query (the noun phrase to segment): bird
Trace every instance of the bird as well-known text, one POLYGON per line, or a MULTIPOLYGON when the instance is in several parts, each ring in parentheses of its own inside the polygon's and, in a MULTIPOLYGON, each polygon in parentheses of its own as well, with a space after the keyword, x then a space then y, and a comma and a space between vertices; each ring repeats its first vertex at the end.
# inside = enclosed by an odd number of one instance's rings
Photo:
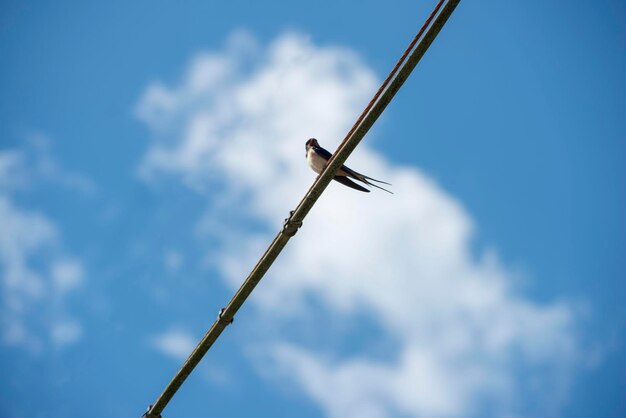
MULTIPOLYGON (((370 181, 388 185, 392 184, 369 177, 355 171, 344 165, 342 165, 333 179, 348 187, 364 192, 369 192, 371 191, 349 179, 354 179, 362 182, 369 186, 378 188, 392 194, 394 193, 370 182, 370 181)), ((328 161, 332 156, 330 152, 320 146, 318 142, 315 138, 311 138, 305 143, 306 153, 306 158, 309 165, 316 173, 320 174, 324 169, 328 161)))

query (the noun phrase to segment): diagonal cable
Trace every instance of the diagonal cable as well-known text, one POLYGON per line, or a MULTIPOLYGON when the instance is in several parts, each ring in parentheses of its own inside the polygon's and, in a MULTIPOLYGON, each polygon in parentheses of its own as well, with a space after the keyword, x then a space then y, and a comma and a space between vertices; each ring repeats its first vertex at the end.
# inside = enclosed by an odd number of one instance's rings
POLYGON ((322 172, 316 179, 299 204, 286 220, 281 230, 274 239, 244 282, 225 308, 221 310, 216 320, 181 367, 154 404, 150 406, 144 415, 145 418, 157 418, 186 379, 227 326, 233 321, 234 316, 286 245, 290 238, 294 236, 304 219, 331 181, 337 171, 360 142, 393 98, 432 43, 461 0, 440 0, 428 18, 357 121, 348 133, 322 172))

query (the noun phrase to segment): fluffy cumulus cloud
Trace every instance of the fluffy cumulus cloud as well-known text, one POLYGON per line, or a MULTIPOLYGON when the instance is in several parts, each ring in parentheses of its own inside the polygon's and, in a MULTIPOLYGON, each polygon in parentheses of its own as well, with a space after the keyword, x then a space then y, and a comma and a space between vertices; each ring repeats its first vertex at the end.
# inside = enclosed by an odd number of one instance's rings
POLYGON ((0 343, 27 349, 35 353, 48 344, 61 347, 74 343, 80 339, 82 331, 80 323, 69 314, 65 306, 68 297, 81 285, 84 275, 82 263, 64 250, 60 231, 56 224, 43 213, 22 207, 15 196, 23 192, 39 180, 58 181, 82 191, 92 190, 90 182, 64 172, 44 148, 33 149, 32 145, 21 148, 0 150, 0 239, 0 287, 2 302, 0 310, 0 343))
POLYGON ((152 346, 162 353, 177 360, 183 360, 189 356, 195 347, 197 343, 196 339, 190 334, 188 332, 178 328, 172 328, 153 337, 151 341, 152 346))
MULTIPOLYGON (((374 191, 367 195, 332 183, 252 298, 260 322, 271 320, 271 329, 265 327, 263 350, 251 357, 261 371, 271 364, 269 375, 287 377, 331 417, 356 416, 377 418, 397 416, 460 417, 488 411, 492 415, 525 413, 539 404, 554 408, 563 400, 580 354, 575 326, 576 312, 567 302, 537 303, 524 296, 515 286, 515 274, 500 263, 494 250, 477 251, 472 247, 473 221, 460 203, 418 168, 396 166, 370 147, 371 136, 352 155, 348 164, 393 184, 394 195, 374 191)), ((147 87, 136 108, 137 116, 150 127, 154 140, 140 165, 140 174, 150 182, 170 178, 209 195, 205 217, 198 222, 198 232, 218 238, 219 248, 211 248, 210 259, 233 289, 239 285, 287 215, 314 179, 304 160, 304 141, 311 136, 333 151, 377 86, 377 77, 353 51, 337 46, 318 46, 303 35, 286 33, 263 48, 249 34, 234 35, 221 52, 199 54, 192 60, 182 80, 173 87, 156 81, 147 87)))

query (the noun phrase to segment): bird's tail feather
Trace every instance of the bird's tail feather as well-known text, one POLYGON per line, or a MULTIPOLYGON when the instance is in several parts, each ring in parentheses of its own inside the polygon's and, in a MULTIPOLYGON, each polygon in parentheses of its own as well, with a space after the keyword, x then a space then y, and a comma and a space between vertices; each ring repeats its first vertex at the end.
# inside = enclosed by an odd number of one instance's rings
POLYGON ((365 179, 373 181, 379 183, 388 185, 392 185, 393 184, 383 181, 379 180, 363 175, 362 175, 365 179))
MULTIPOLYGON (((362 181, 366 184, 370 186, 378 188, 387 192, 391 194, 395 194, 394 193, 384 188, 372 183, 368 181, 369 177, 365 177, 364 175, 364 179, 362 181)), ((381 183, 388 184, 390 183, 381 182, 381 183)), ((372 178, 371 180, 373 180, 372 178)))
POLYGON ((390 191, 371 182, 369 180, 383 184, 390 185, 392 184, 386 182, 371 178, 360 173, 353 171, 355 170, 350 170, 352 175, 354 176, 354 178, 370 186, 378 188, 387 192, 391 194, 393 194, 394 193, 390 191))
POLYGON ((390 183, 369 177, 364 175, 349 168, 344 165, 343 167, 342 165, 342 170, 346 172, 348 175, 365 183, 371 185, 375 186, 374 185, 368 182, 368 180, 383 184, 390 185, 392 185, 390 183))

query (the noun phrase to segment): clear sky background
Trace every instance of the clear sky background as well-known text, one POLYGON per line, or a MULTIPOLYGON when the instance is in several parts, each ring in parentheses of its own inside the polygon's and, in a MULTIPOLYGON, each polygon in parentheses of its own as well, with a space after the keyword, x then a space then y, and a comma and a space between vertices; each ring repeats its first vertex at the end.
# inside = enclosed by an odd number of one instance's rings
MULTIPOLYGON (((464 1, 459 7, 407 83, 348 162, 354 169, 393 183, 394 196, 376 190, 366 195, 333 183, 240 313, 165 411, 164 417, 214 416, 321 417, 622 417, 626 415, 625 193, 626 187, 626 4, 621 0, 577 1, 464 1)), ((304 142, 311 136, 333 151, 431 10, 435 2, 279 2, 29 1, 7 0, 0 5, 0 286, 0 415, 4 417, 137 417, 152 403, 232 295, 315 177, 304 160, 304 142)))

